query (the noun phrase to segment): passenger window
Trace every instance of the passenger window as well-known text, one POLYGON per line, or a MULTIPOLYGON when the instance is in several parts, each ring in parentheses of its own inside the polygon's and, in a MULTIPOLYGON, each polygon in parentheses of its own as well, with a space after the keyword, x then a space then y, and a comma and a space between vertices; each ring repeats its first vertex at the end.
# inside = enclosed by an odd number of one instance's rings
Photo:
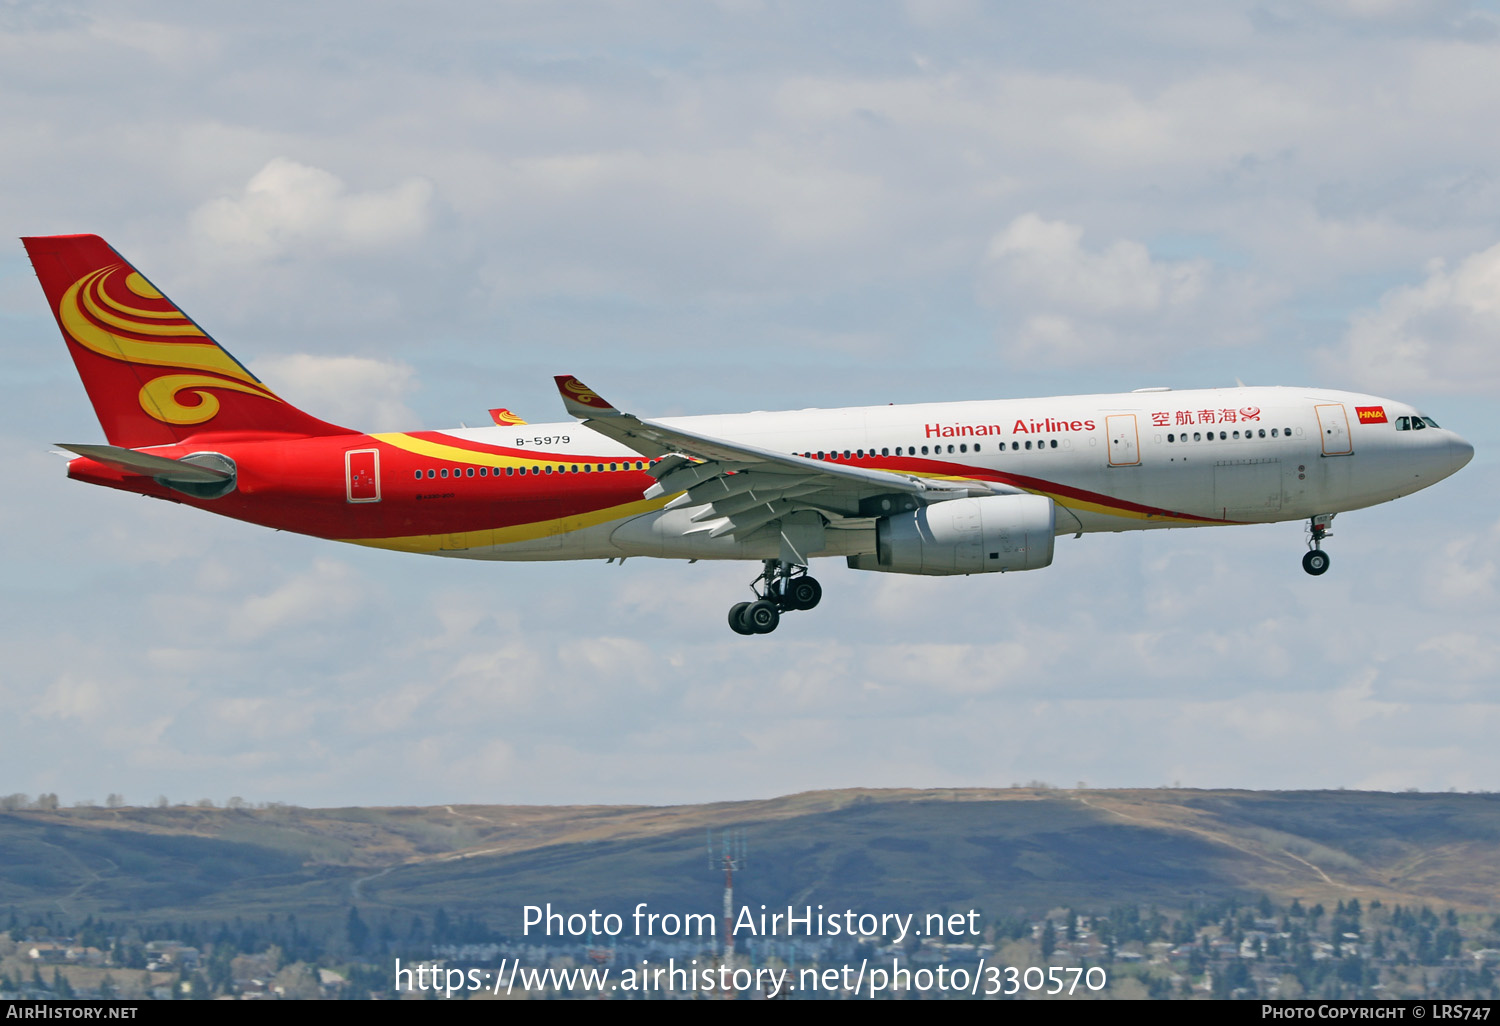
POLYGON ((950 444, 947 448, 948 454, 953 454, 955 450, 954 446, 950 444))
POLYGON ((415 473, 415 477, 420 480, 423 476, 422 470, 417 470, 415 473))
POLYGON ((506 476, 514 476, 515 470, 514 466, 507 466, 506 469, 506 476))
POLYGON ((1274 438, 1278 437, 1278 429, 1273 428, 1271 431, 1271 437, 1274 438))
POLYGON ((1055 449, 1058 447, 1058 443, 1056 439, 1050 440, 1050 448, 1055 449))
POLYGON ((1173 433, 1169 433, 1167 437, 1167 442, 1171 443, 1175 441, 1175 437, 1173 433))
POLYGON ((1020 444, 1018 441, 1014 441, 1010 444, 1013 451, 1020 449, 1020 444))
POLYGON ((1258 437, 1262 439, 1266 438, 1266 432, 1263 428, 1258 430, 1258 437))
POLYGON ((921 447, 921 455, 929 455, 929 447, 925 445, 921 447))
POLYGON ((592 469, 590 465, 583 465, 583 473, 590 473, 592 469))
POLYGON ((445 479, 449 476, 449 472, 447 468, 443 468, 441 471, 441 477, 445 479))
POLYGON ((960 445, 960 452, 967 453, 968 447, 966 443, 960 445))
POLYGON ((471 467, 466 468, 466 476, 471 477, 475 476, 475 468, 471 467))
POLYGON ((1194 432, 1193 437, 1195 441, 1200 441, 1201 437, 1199 432, 1194 432))
POLYGON ((889 456, 889 449, 884 447, 881 450, 881 456, 889 456))
POLYGON ((1029 451, 1032 447, 1032 443, 1029 439, 1025 443, 1025 448, 1029 451))

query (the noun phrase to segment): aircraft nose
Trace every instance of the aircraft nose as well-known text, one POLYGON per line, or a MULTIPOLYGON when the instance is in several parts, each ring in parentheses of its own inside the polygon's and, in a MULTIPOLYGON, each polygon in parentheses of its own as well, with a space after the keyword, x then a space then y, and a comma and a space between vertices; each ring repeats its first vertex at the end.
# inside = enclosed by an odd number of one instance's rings
POLYGON ((1450 469, 1449 473, 1453 473, 1465 466, 1472 460, 1474 453, 1473 445, 1454 433, 1449 440, 1448 449, 1450 469))

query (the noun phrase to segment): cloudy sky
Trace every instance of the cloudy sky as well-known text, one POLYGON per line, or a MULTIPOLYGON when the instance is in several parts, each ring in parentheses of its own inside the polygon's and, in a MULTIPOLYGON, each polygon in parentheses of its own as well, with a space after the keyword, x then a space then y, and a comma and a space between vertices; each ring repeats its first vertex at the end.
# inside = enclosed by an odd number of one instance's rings
POLYGON ((1493 4, 1381 0, 1209 4, 721 3, 70 3, 0 2, 0 218, 10 234, 101 233, 281 394, 321 416, 369 429, 454 427, 502 404, 533 420, 562 419, 550 375, 575 372, 624 407, 655 415, 1246 384, 1301 384, 1370 390, 1412 402, 1477 445, 1472 465, 1427 493, 1337 519, 1328 576, 1303 575, 1301 524, 1062 539, 1047 571, 952 580, 861 574, 828 562, 823 606, 758 639, 730 634, 723 610, 747 594, 747 564, 474 564, 342 547, 67 481, 52 443, 103 440, 19 243, 0 249, 0 789, 79 801, 229 798, 317 805, 470 802, 675 802, 758 797, 831 786, 1054 785, 1500 789, 1496 407, 1500 368, 1500 13, 1493 4))

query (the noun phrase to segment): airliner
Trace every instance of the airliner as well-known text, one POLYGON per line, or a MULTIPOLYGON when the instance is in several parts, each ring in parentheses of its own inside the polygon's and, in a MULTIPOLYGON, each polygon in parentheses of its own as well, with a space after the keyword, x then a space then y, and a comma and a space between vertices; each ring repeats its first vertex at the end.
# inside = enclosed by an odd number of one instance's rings
POLYGON ((67 444, 69 478, 185 504, 267 527, 390 550, 489 560, 731 559, 759 562, 748 598, 729 609, 729 627, 740 635, 768 634, 788 612, 815 608, 823 586, 807 572, 815 557, 841 557, 856 571, 946 576, 1033 570, 1052 564, 1055 537, 1097 532, 1306 521, 1305 572, 1321 576, 1330 566, 1325 544, 1335 515, 1406 496, 1455 473, 1473 458, 1472 445, 1409 404, 1363 393, 1300 387, 1144 388, 1117 394, 826 409, 647 419, 622 411, 571 374, 556 379, 568 422, 536 424, 497 408, 486 427, 366 434, 320 420, 283 401, 97 235, 62 235, 22 239, 100 422, 107 444, 67 444))

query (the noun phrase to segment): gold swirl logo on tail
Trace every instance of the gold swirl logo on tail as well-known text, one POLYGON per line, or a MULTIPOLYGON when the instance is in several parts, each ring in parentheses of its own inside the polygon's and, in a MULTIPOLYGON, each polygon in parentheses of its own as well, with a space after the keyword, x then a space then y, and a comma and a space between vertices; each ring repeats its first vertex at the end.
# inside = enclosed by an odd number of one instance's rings
POLYGON ((602 409, 610 409, 610 405, 577 378, 570 378, 562 383, 563 389, 578 402, 584 405, 602 409))
POLYGON ((203 388, 229 389, 278 402, 282 401, 163 297, 161 293, 125 264, 116 264, 88 273, 69 286, 59 302, 59 318, 66 332, 78 344, 99 355, 125 363, 190 372, 157 376, 143 385, 138 397, 142 410, 155 419, 175 425, 201 424, 213 418, 221 408, 218 398, 203 388), (118 298, 110 288, 121 286, 133 299, 118 298), (178 394, 191 391, 197 402, 181 403, 178 394))

